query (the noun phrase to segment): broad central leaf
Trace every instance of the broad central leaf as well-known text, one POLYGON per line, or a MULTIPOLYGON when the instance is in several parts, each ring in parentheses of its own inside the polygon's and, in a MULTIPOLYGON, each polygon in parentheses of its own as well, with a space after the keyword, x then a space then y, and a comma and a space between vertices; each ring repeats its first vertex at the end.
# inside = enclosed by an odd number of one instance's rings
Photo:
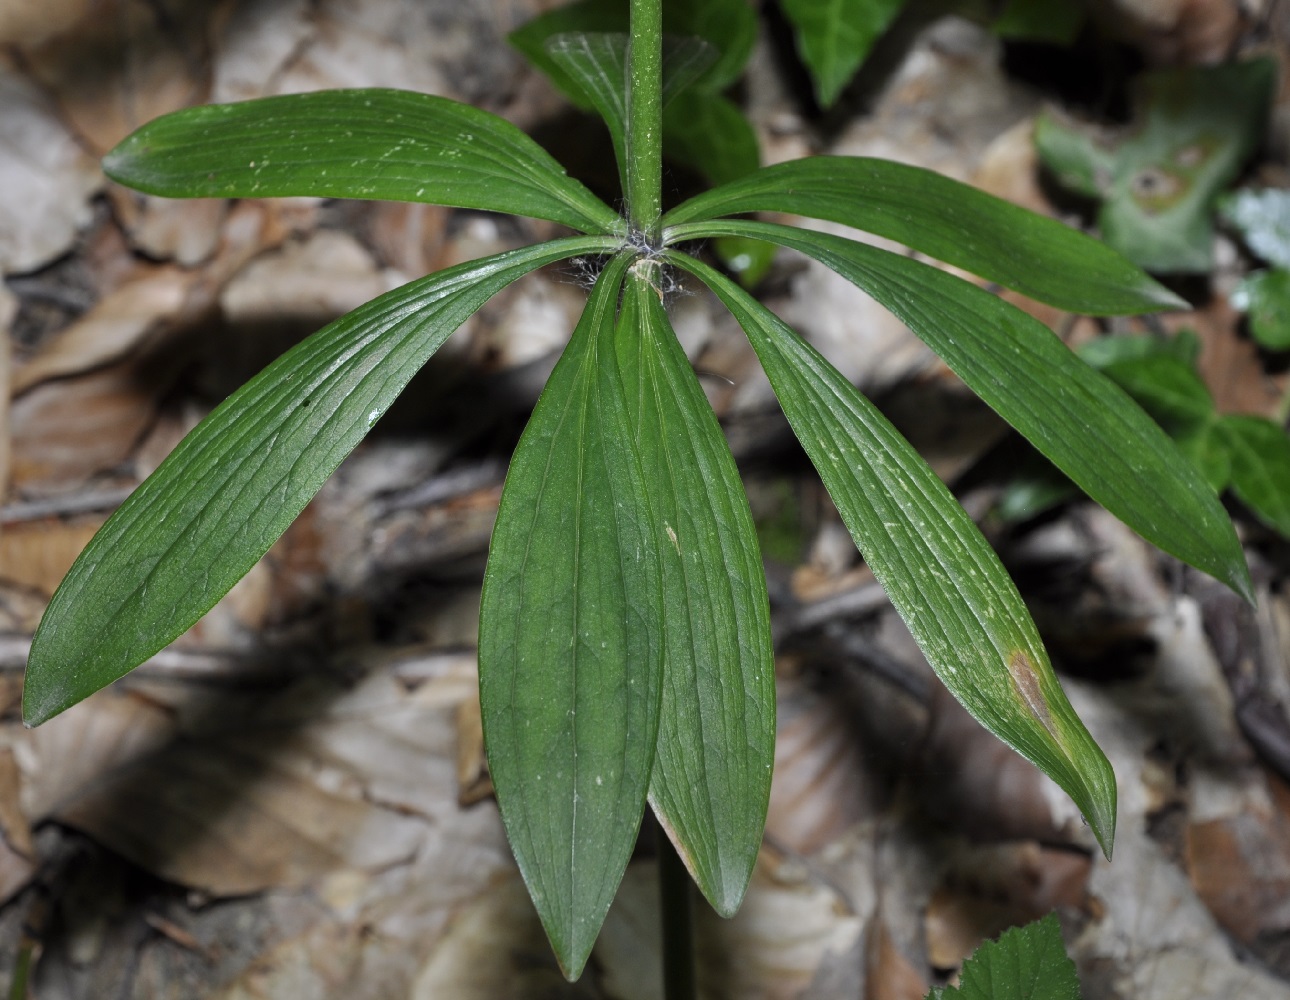
POLYGON ((774 666, 765 580, 755 529, 735 463, 713 412, 669 324, 654 286, 659 264, 641 260, 629 278, 617 343, 631 421, 647 474, 646 485, 656 521, 660 519, 667 539, 661 547, 666 664, 658 750, 649 796, 653 808, 701 890, 719 913, 731 917, 743 898, 760 846, 768 801, 775 740, 774 666))
POLYGON ((620 256, 602 273, 575 333, 543 392, 510 465, 492 540, 480 611, 480 695, 490 768, 511 847, 564 972, 572 979, 580 974, 629 860, 645 804, 657 740, 663 656, 659 547, 666 542, 665 527, 652 518, 614 353, 615 310, 627 260, 620 256))

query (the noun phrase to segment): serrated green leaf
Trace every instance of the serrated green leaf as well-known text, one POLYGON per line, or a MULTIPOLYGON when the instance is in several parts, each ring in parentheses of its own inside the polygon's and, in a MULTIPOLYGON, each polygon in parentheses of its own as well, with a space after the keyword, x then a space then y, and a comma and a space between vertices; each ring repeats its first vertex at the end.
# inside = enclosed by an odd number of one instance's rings
MULTIPOLYGON (((755 43, 758 23, 755 12, 744 0, 706 0, 702 3, 693 3, 688 0, 665 0, 663 11, 664 31, 678 38, 693 36, 706 41, 718 51, 718 58, 702 72, 694 82, 699 89, 716 92, 730 85, 740 76, 755 43)), ((552 58, 546 48, 546 40, 559 33, 627 33, 629 29, 628 0, 582 0, 556 9, 531 20, 510 34, 507 39, 553 82, 573 103, 587 110, 593 106, 577 81, 552 58)))
POLYGON ((1240 500, 1263 521, 1285 537, 1290 538, 1290 441, 1284 429, 1266 419, 1247 415, 1224 415, 1219 422, 1219 431, 1227 445, 1231 464, 1231 489, 1240 500))
POLYGON ((1262 260, 1277 267, 1290 269, 1290 191, 1273 188, 1258 190, 1246 188, 1231 194, 1221 200, 1219 206, 1222 217, 1240 233, 1250 251, 1262 260))
POLYGON ((758 854, 768 803, 775 739, 774 665, 765 577, 755 530, 735 463, 714 414, 672 330, 653 285, 660 265, 642 260, 629 278, 616 342, 630 419, 645 470, 650 505, 667 538, 661 549, 666 660, 658 748, 649 796, 653 808, 699 888, 719 914, 732 917, 744 896, 758 854))
POLYGON ((1279 267, 1250 273, 1238 285, 1230 299, 1232 306, 1247 313, 1251 335, 1256 342, 1270 350, 1281 351, 1290 349, 1290 272, 1279 267))
POLYGON ((1005 931, 997 940, 984 943, 968 959, 962 968, 959 985, 931 991, 927 1000, 1080 1000, 1080 988, 1074 964, 1066 953, 1057 919, 1051 914, 1041 920, 1005 931))
POLYGON ((659 551, 668 538, 651 511, 614 354, 615 311, 627 260, 620 256, 602 273, 572 339, 548 381, 514 455, 500 501, 481 598, 479 655, 481 704, 490 771, 513 852, 565 975, 576 979, 585 964, 634 847, 646 799, 657 742, 664 646, 659 551))
MULTIPOLYGON (((627 190, 626 167, 626 133, 627 129, 626 86, 628 38, 627 34, 574 32, 555 35, 546 40, 545 46, 550 57, 579 88, 588 103, 602 118, 611 133, 623 191, 627 190)), ((663 51, 662 103, 664 107, 696 80, 716 58, 716 50, 700 38, 665 39, 663 51)))
POLYGON ((1037 215, 964 184, 923 169, 878 159, 819 156, 766 167, 751 175, 690 199, 665 215, 663 225, 683 234, 691 229, 681 225, 731 214, 766 211, 791 213, 831 221, 880 235, 1038 299, 1073 311, 1091 314, 1124 314, 1187 305, 1111 249, 1057 221, 1037 215))
POLYGON ((1036 144, 1041 157, 1062 179, 1083 194, 1102 198, 1097 220, 1104 239, 1132 261, 1153 271, 1191 274, 1210 270, 1213 232, 1212 214, 1217 196, 1236 176, 1263 136, 1276 74, 1275 63, 1267 58, 1219 66, 1163 70, 1145 74, 1135 83, 1135 125, 1112 136, 1101 130, 1090 131, 1048 115, 1042 116, 1036 130, 1036 144))
POLYGON ((503 286, 541 265, 574 255, 605 250, 604 239, 575 238, 496 255, 439 272, 387 293, 334 322, 292 349, 243 386, 199 424, 96 534, 58 588, 33 639, 23 696, 24 720, 36 726, 127 673, 188 629, 255 564, 396 398, 409 379, 460 324, 503 286))
POLYGON ((1214 417, 1214 402, 1205 384, 1192 366, 1177 358, 1162 354, 1154 354, 1136 358, 1126 358, 1101 366, 1100 370, 1129 394, 1151 416, 1168 431, 1176 434, 1208 422, 1214 417))
POLYGON ((727 305, 749 337, 792 428, 821 477, 859 549, 932 666, 948 688, 985 727, 1037 765, 1065 789, 1086 816, 1108 857, 1114 839, 1116 790, 1111 766, 1074 712, 1061 689, 1027 609, 999 560, 966 513, 908 442, 845 378, 785 324, 726 278, 691 258, 673 253, 672 261, 696 274, 727 305))
POLYGON ((905 0, 779 0, 782 10, 794 27, 798 51, 811 76, 817 100, 822 107, 830 107, 869 53, 874 44, 904 6, 905 0))
POLYGON ((715 221, 696 226, 696 235, 739 234, 767 239, 810 255, 866 291, 908 325, 976 393, 1094 499, 1152 543, 1225 582, 1247 599, 1253 592, 1244 555, 1227 513, 1193 464, 1180 455, 1165 433, 1116 385, 1081 361, 1045 325, 978 287, 921 262, 843 238, 769 224, 738 221, 715 221))
POLYGON ((440 97, 389 89, 361 89, 278 96, 231 104, 195 107, 159 117, 130 135, 103 159, 103 170, 114 180, 147 193, 171 197, 244 197, 311 196, 409 201, 501 212, 550 220, 590 233, 621 233, 623 221, 520 129, 491 113, 440 97))

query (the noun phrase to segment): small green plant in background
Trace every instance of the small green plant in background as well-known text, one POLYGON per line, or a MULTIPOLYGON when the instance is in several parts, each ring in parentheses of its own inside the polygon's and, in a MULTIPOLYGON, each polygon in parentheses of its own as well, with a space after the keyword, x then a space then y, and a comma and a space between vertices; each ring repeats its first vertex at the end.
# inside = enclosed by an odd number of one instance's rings
POLYGON ((963 964, 959 985, 932 989, 924 1000, 1080 1000, 1081 993, 1075 968, 1065 951, 1057 918, 1051 914, 1041 920, 1007 930, 996 940, 983 943, 963 964))
POLYGON ((921 169, 865 158, 818 157, 746 173, 662 213, 663 101, 696 94, 722 56, 690 40, 665 44, 660 0, 631 0, 628 30, 546 35, 545 50, 583 102, 605 118, 618 156, 626 213, 611 210, 523 133, 494 115, 441 98, 393 90, 332 91, 185 110, 146 124, 104 159, 109 176, 144 192, 175 197, 308 196, 399 199, 524 215, 563 224, 578 234, 468 262, 418 279, 340 318, 282 356, 216 408, 103 526, 59 587, 33 641, 23 698, 24 719, 38 725, 123 675, 188 629, 265 553, 437 348, 494 293, 536 268, 575 256, 601 261, 587 305, 522 435, 505 482, 483 587, 479 639, 480 692, 489 762, 510 844, 563 971, 580 975, 634 846, 647 802, 703 895, 721 915, 735 913, 749 882, 764 826, 775 735, 773 656, 765 582, 755 529, 727 443, 667 319, 666 297, 684 275, 709 287, 744 328, 786 415, 865 558, 945 685, 984 725, 1054 778, 1073 797, 1109 856, 1115 831, 1115 783, 1109 764, 1066 700, 1021 597, 977 527, 911 446, 849 381, 737 283, 687 248, 726 237, 792 248, 827 264, 894 311, 974 390, 1079 486, 1149 540, 1249 596, 1252 585, 1237 538, 1213 490, 1150 417, 1112 382, 1079 360, 1042 324, 967 281, 919 261, 847 239, 733 216, 762 211, 803 215, 870 231, 1069 311, 1122 315, 1181 303, 1117 253, 1067 227, 921 169))
POLYGON ((1276 351, 1290 350, 1290 191, 1269 188, 1261 190, 1248 188, 1231 193, 1220 202, 1220 217, 1241 236, 1246 246, 1253 255, 1268 265, 1264 268, 1253 270, 1243 278, 1232 295, 1231 305, 1247 314, 1250 336, 1265 349, 1276 351))

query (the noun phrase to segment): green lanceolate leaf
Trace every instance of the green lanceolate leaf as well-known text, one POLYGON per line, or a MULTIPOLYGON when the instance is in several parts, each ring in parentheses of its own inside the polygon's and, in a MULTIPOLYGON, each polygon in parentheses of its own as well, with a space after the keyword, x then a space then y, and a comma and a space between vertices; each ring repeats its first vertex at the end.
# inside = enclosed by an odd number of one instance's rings
MULTIPOLYGON (((627 111, 625 102, 628 40, 627 34, 574 32, 555 35, 546 41, 546 52, 580 90, 586 101, 604 120, 611 134, 623 190, 627 190, 626 155, 627 111)), ((698 37, 681 39, 664 39, 662 98, 664 108, 679 93, 695 81, 716 58, 716 50, 698 37)))
POLYGON ((665 228, 731 214, 765 211, 789 213, 832 221, 883 236, 1039 300, 1078 312, 1098 315, 1132 313, 1167 307, 1185 307, 1185 303, 1109 248, 1055 220, 1042 217, 969 186, 920 168, 869 158, 820 156, 774 165, 693 198, 664 215, 665 228))
POLYGON ((986 728, 1040 767, 1068 792, 1087 818, 1108 856, 1114 838, 1116 791, 1111 765, 1088 733, 1063 694, 1028 611, 996 555, 962 508, 913 448, 867 400, 821 356, 776 317, 719 273, 678 253, 671 259, 697 274, 722 299, 749 336, 791 426, 818 471, 854 540, 934 669, 952 693, 986 728))
POLYGON ((1245 415, 1227 415, 1219 419, 1219 433, 1226 444, 1230 459, 1230 484, 1234 494, 1262 520, 1285 537, 1290 538, 1290 441, 1284 429, 1266 419, 1245 415))
POLYGON ((667 651, 657 757, 649 791, 652 806, 700 889, 720 915, 733 916, 744 895, 760 846, 769 795, 775 740, 774 666, 765 578, 755 529, 735 464, 714 414, 670 326, 651 281, 659 264, 642 260, 630 276, 616 343, 631 421, 644 467, 651 507, 666 536, 660 550, 663 578, 663 617, 667 651))
POLYGON ((485 111, 440 97, 389 89, 362 89, 279 96, 232 104, 195 107, 160 117, 128 136, 102 162, 109 177, 143 192, 172 197, 260 197, 301 195, 422 202, 509 213, 555 221, 589 233, 617 233, 623 228, 619 216, 580 183, 567 175, 561 165, 515 126, 485 111))
POLYGON ((511 847, 563 970, 572 979, 581 973, 630 856, 645 803, 657 742, 663 659, 662 601, 658 552, 668 541, 664 526, 652 518, 614 353, 615 309, 627 261, 619 257, 601 276, 572 339, 543 392, 510 466, 492 539, 480 613, 480 695, 490 768, 511 847))
POLYGON ((782 9, 795 28, 798 50, 812 78, 817 99, 821 106, 829 108, 866 57, 874 44, 904 5, 905 0, 781 0, 782 9))
POLYGON ((373 300, 310 337, 266 368, 208 416, 110 518, 86 548, 57 590, 32 642, 23 697, 24 721, 37 725, 117 679, 183 633, 241 578, 279 537, 341 461, 368 432, 412 376, 453 331, 497 290, 536 267, 568 256, 607 249, 605 239, 576 238, 489 257, 428 276, 373 300))
POLYGON ((1066 953, 1056 915, 1051 914, 1041 920, 1004 932, 998 939, 982 944, 964 964, 959 985, 932 990, 927 1000, 1080 1000, 1080 988, 1074 964, 1066 953))
POLYGON ((1211 488, 1153 420, 1111 381, 1082 362, 1043 324, 988 292, 943 271, 902 256, 839 237, 762 223, 713 221, 702 226, 706 235, 737 234, 761 237, 816 258, 873 296, 927 343, 966 384, 1088 494, 1153 544, 1219 579, 1246 598, 1253 593, 1243 553, 1230 520, 1211 488))

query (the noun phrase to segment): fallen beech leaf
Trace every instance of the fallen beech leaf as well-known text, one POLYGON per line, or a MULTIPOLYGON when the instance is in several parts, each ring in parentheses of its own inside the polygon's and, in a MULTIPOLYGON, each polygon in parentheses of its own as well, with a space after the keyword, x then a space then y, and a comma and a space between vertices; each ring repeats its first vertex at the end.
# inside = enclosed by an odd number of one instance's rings
POLYGON ((60 334, 43 340, 36 354, 15 367, 11 380, 11 390, 15 397, 43 381, 88 371, 125 356, 164 320, 173 318, 180 310, 196 276, 177 267, 166 266, 145 271, 104 297, 87 313, 60 334))

